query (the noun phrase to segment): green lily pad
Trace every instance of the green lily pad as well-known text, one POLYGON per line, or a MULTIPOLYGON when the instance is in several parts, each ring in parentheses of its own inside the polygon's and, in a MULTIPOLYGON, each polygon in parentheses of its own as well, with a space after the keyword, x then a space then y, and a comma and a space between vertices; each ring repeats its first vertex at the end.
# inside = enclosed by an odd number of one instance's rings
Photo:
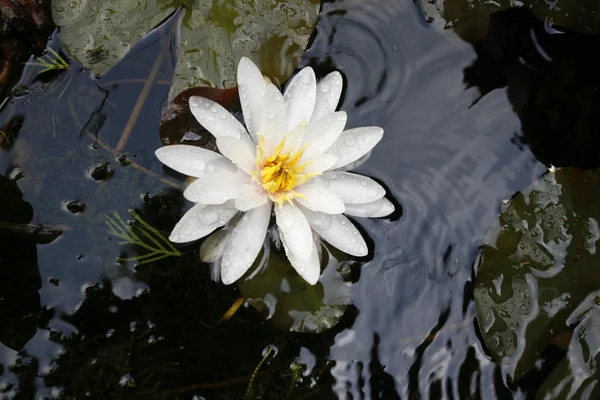
POLYGON ((570 343, 566 357, 556 367, 545 381, 536 394, 536 400, 565 399, 595 399, 600 398, 600 386, 598 382, 600 378, 600 371, 597 367, 600 362, 600 310, 596 308, 589 315, 575 330, 570 343))
POLYGON ((350 302, 350 296, 349 267, 348 262, 340 262, 327 252, 323 251, 321 264, 325 268, 318 283, 311 287, 294 269, 284 255, 274 249, 269 252, 268 257, 258 257, 254 267, 238 282, 238 287, 242 296, 248 299, 249 303, 261 313, 266 320, 280 330, 307 333, 319 333, 331 328, 339 322, 350 302))
POLYGON ((516 195, 505 205, 498 222, 487 239, 483 250, 474 292, 478 320, 485 343, 493 359, 500 364, 516 381, 532 368, 542 352, 550 344, 554 336, 578 321, 572 315, 590 293, 600 289, 600 253, 596 250, 600 237, 600 174, 571 168, 566 168, 546 175, 543 179, 516 195))
POLYGON ((237 64, 241 56, 248 56, 258 65, 263 73, 281 83, 291 74, 304 51, 316 23, 320 0, 292 0, 264 2, 223 0, 207 1, 171 0, 52 0, 53 19, 61 29, 61 39, 68 52, 87 69, 98 75, 102 75, 118 62, 143 35, 180 5, 186 7, 179 58, 170 98, 187 88, 199 86, 231 87, 235 85, 237 64))

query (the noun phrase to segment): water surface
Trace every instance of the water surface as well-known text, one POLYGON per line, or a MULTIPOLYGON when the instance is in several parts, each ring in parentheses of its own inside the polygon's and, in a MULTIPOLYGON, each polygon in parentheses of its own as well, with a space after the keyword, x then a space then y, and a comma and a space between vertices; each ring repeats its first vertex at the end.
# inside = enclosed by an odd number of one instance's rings
MULTIPOLYGON (((505 40, 501 61, 489 62, 486 51, 439 32, 427 23, 418 5, 408 0, 324 3, 314 37, 297 68, 311 65, 320 77, 337 68, 347 82, 340 108, 348 113, 348 127, 379 125, 385 129, 384 138, 357 172, 373 177, 384 184, 399 210, 390 218, 356 220, 367 236, 372 256, 355 271, 360 276, 351 293, 352 307, 337 327, 320 336, 283 333, 267 325, 251 307, 242 308, 232 320, 220 325, 216 322, 237 297, 236 287, 212 283, 209 268, 197 262, 197 245, 183 246, 184 256, 146 265, 116 261, 117 257, 135 255, 135 249, 121 245, 107 231, 105 213, 114 212, 128 219, 127 209, 134 209, 150 224, 167 233, 187 207, 179 191, 158 178, 182 181, 164 169, 152 153, 161 145, 157 125, 174 69, 173 36, 149 36, 136 51, 135 63, 128 59, 100 80, 94 80, 72 60, 68 79, 30 83, 28 91, 3 106, 0 125, 20 123, 14 143, 0 153, 1 174, 17 181, 23 200, 12 187, 22 222, 69 225, 70 229, 52 244, 35 246, 14 240, 4 240, 0 286, 2 329, 0 333, 0 389, 6 398, 82 397, 239 399, 246 395, 249 380, 267 345, 275 345, 279 351, 253 382, 264 398, 418 399, 525 398, 534 396, 537 376, 514 386, 485 352, 478 330, 472 291, 475 264, 486 234, 498 218, 501 202, 538 179, 551 162, 561 162, 555 150, 531 139, 532 121, 549 125, 542 117, 532 119, 525 104, 539 92, 537 77, 549 69, 527 32, 544 27, 540 21, 508 14, 497 40, 505 40), (145 81, 156 62, 156 52, 142 53, 162 40, 164 50, 157 74, 123 153, 113 154, 102 147, 115 148, 127 127, 145 81), (315 356, 313 372, 290 389, 289 365, 301 354, 315 356), (519 56, 529 66, 521 76, 513 71, 519 56), (159 176, 131 166, 127 159, 159 176), (73 202, 85 208, 66 207, 73 202)), ((572 158, 593 165, 583 145, 574 149, 572 158)))

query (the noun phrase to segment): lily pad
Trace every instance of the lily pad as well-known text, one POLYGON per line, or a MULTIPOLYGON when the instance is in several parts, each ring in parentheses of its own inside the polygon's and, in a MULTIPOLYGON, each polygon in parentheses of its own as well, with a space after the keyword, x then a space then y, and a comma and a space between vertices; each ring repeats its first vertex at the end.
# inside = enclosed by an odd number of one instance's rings
POLYGON ((598 367, 600 363, 600 309, 594 309, 584 321, 576 327, 566 356, 552 372, 537 392, 536 400, 565 399, 595 399, 600 398, 600 386, 598 382, 600 378, 600 371, 598 367))
POLYGON ((600 289, 600 275, 598 271, 600 256, 597 247, 600 236, 600 174, 571 168, 566 168, 546 175, 542 180, 514 196, 505 206, 483 249, 474 292, 478 320, 485 343, 493 359, 500 364, 515 381, 528 372, 555 336, 577 322, 577 310, 589 294, 600 289))
POLYGON ((262 1, 228 0, 203 1, 174 0, 54 0, 52 4, 54 20, 61 29, 61 39, 68 52, 87 69, 98 75, 102 75, 118 62, 143 35, 180 5, 186 7, 178 64, 170 98, 187 88, 199 86, 231 87, 235 85, 237 63, 241 56, 249 56, 266 75, 281 83, 292 73, 306 46, 316 23, 320 0, 282 0, 267 2, 262 1))
POLYGON ((349 266, 347 262, 340 262, 329 253, 323 251, 321 265, 326 265, 318 283, 313 286, 309 285, 294 269, 284 255, 273 249, 273 250, 258 257, 254 267, 238 282, 238 287, 242 296, 248 299, 249 304, 258 310, 269 323, 282 330, 306 333, 319 333, 331 328, 339 322, 350 302, 350 289, 352 284, 344 277, 349 277, 349 266))
POLYGON ((474 41, 482 38, 486 33, 488 29, 489 18, 492 13, 513 7, 518 4, 523 7, 530 9, 538 19, 552 25, 556 25, 566 27, 576 32, 591 34, 596 34, 600 33, 599 17, 597 11, 597 2, 590 0, 572 0, 542 1, 526 0, 519 2, 504 0, 499 1, 481 0, 470 1, 466 0, 421 0, 421 6, 428 21, 437 29, 442 32, 452 30, 465 41, 474 41))

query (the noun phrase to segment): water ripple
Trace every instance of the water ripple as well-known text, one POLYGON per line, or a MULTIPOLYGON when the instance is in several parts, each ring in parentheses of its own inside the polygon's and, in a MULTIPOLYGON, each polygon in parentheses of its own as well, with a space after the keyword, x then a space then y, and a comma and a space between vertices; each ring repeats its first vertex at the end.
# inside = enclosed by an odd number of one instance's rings
POLYGON ((504 90, 495 90, 476 102, 479 95, 476 89, 467 89, 463 82, 464 68, 473 62, 475 55, 471 48, 458 46, 428 26, 412 2, 406 1, 391 3, 375 1, 361 4, 324 4, 324 14, 337 17, 323 18, 318 26, 318 34, 304 61, 313 65, 330 64, 343 71, 349 85, 341 106, 349 115, 348 127, 373 124, 384 126, 385 132, 382 142, 359 171, 382 181, 402 206, 403 214, 399 220, 358 220, 375 241, 375 256, 365 267, 353 293, 353 301, 360 313, 352 327, 339 334, 329 356, 338 363, 332 372, 337 382, 334 389, 338 397, 362 398, 371 391, 368 366, 377 345, 379 361, 395 382, 395 389, 402 398, 442 398, 495 397, 498 390, 505 390, 505 381, 483 351, 474 324, 474 304, 468 290, 473 265, 484 236, 497 217, 500 202, 539 177, 544 169, 527 150, 517 147, 512 140, 520 125, 504 90))

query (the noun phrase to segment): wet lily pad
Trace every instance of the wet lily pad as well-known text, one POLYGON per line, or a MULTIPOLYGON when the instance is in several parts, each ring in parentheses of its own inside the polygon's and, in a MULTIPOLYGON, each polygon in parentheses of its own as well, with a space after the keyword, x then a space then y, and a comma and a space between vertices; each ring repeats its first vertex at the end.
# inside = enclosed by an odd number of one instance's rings
POLYGON ((553 2, 526 0, 518 2, 504 0, 500 1, 480 0, 471 1, 465 0, 421 0, 421 6, 428 21, 441 32, 453 31, 465 41, 474 41, 482 38, 487 33, 490 14, 495 12, 508 9, 517 5, 530 9, 539 20, 554 25, 566 27, 576 32, 592 34, 600 34, 598 14, 596 11, 597 3, 590 0, 558 0, 553 2))
POLYGON ((600 386, 598 382, 600 378, 600 371, 598 367, 600 360, 600 309, 595 309, 575 330, 566 356, 553 371, 540 388, 536 396, 536 400, 557 399, 593 399, 600 398, 600 386))
POLYGON ((480 329, 490 354, 516 381, 532 368, 543 350, 551 343, 552 339, 578 320, 579 307, 589 294, 600 289, 600 275, 598 271, 600 256, 597 247, 600 236, 600 174, 571 168, 565 168, 548 175, 507 202, 496 225, 489 236, 483 250, 474 293, 480 329))
POLYGON ((171 98, 186 88, 201 86, 232 87, 235 83, 237 63, 241 56, 248 56, 253 59, 265 74, 281 83, 291 74, 304 50, 316 23, 320 0, 291 0, 267 2, 257 2, 222 0, 215 1, 121 0, 56 0, 52 2, 54 21, 60 26, 63 44, 67 51, 87 69, 98 75, 103 74, 118 62, 141 36, 163 19, 178 5, 186 6, 186 13, 176 75, 171 92, 171 98))
POLYGON ((331 328, 339 322, 350 302, 350 293, 351 283, 345 277, 349 277, 349 265, 334 258, 330 253, 323 250, 321 264, 325 268, 318 283, 313 286, 309 285, 294 269, 286 258, 276 250, 268 252, 268 256, 258 257, 256 264, 243 278, 238 281, 238 287, 242 296, 248 299, 249 303, 260 312, 267 321, 281 330, 308 333, 319 333, 331 328))

